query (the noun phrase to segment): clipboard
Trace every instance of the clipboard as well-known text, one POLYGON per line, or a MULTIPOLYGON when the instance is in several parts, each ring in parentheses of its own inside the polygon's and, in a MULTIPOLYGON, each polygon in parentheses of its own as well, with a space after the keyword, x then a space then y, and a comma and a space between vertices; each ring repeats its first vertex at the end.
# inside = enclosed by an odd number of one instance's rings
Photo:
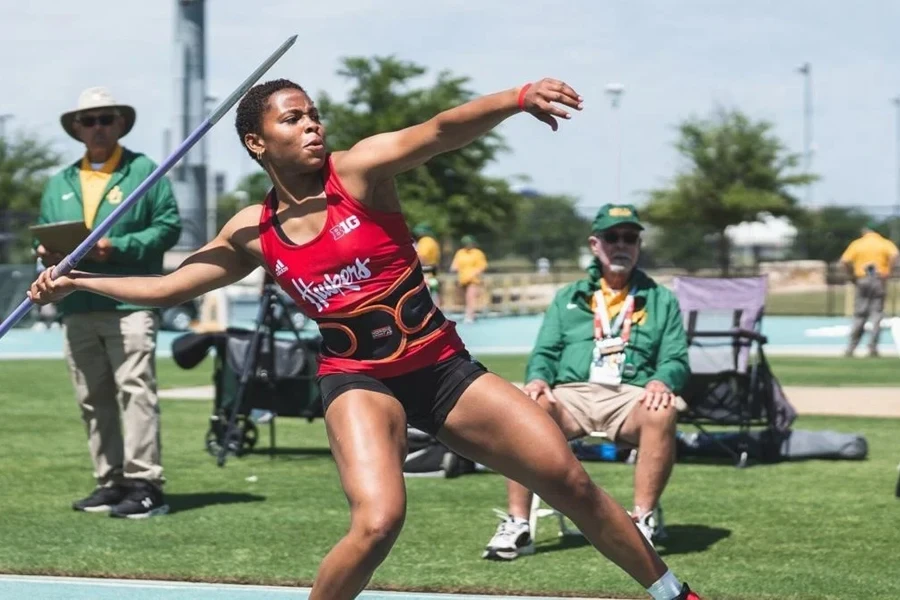
POLYGON ((32 233, 48 251, 66 254, 70 253, 83 241, 87 238, 90 232, 83 221, 67 221, 48 224, 30 226, 29 229, 32 233))

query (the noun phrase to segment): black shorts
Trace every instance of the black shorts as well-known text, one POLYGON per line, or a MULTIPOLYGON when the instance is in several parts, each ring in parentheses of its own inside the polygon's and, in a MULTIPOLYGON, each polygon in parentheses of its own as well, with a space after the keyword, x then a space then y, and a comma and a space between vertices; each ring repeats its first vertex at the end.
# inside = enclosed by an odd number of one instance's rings
POLYGON ((436 434, 463 393, 475 379, 486 373, 487 369, 466 352, 461 352, 443 361, 400 376, 379 379, 361 373, 345 373, 324 375, 318 379, 324 410, 339 396, 345 392, 356 389, 378 392, 392 396, 399 400, 405 411, 410 425, 432 435, 436 434))

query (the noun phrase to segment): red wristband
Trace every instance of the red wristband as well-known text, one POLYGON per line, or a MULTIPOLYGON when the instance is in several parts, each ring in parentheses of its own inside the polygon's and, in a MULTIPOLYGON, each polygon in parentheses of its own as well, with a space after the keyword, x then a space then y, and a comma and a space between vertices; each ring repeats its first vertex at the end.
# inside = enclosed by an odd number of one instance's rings
POLYGON ((532 85, 531 83, 526 83, 519 91, 517 100, 517 104, 520 110, 524 110, 524 99, 525 95, 528 90, 532 85))

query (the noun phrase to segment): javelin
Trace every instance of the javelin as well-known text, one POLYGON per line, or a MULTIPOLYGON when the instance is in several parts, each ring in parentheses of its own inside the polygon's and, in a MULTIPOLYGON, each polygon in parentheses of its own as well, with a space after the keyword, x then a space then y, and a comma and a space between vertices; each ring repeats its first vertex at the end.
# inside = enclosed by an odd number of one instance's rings
MULTIPOLYGON (((232 107, 256 82, 268 70, 276 63, 296 41, 297 34, 288 39, 270 56, 201 123, 179 146, 176 150, 159 165, 107 218, 102 221, 78 247, 53 269, 51 277, 55 279, 70 272, 77 264, 110 229, 119 218, 142 196, 168 172, 232 107)), ((0 325, 0 339, 19 321, 26 315, 33 305, 32 301, 26 298, 0 325)))

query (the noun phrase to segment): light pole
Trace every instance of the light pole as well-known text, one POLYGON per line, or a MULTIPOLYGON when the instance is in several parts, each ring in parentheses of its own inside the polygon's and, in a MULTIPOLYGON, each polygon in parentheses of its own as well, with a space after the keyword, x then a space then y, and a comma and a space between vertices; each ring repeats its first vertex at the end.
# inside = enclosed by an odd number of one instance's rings
POLYGON ((610 96, 611 106, 615 114, 616 142, 617 146, 616 153, 616 173, 615 177, 616 197, 616 202, 621 204, 621 185, 622 141, 622 131, 621 116, 619 112, 619 107, 621 96, 624 92, 624 84, 614 82, 607 85, 605 89, 606 93, 610 96))
POLYGON ((891 238, 896 243, 900 243, 900 213, 900 96, 896 96, 891 100, 896 108, 896 142, 895 151, 897 164, 896 183, 897 187, 895 201, 891 223, 891 238))
MULTIPOLYGON (((804 170, 806 174, 811 174, 812 170, 813 134, 812 73, 811 63, 805 62, 796 69, 804 78, 804 117, 803 124, 804 170)), ((813 197, 812 190, 812 185, 811 183, 806 186, 806 200, 807 204, 811 203, 813 197)))

